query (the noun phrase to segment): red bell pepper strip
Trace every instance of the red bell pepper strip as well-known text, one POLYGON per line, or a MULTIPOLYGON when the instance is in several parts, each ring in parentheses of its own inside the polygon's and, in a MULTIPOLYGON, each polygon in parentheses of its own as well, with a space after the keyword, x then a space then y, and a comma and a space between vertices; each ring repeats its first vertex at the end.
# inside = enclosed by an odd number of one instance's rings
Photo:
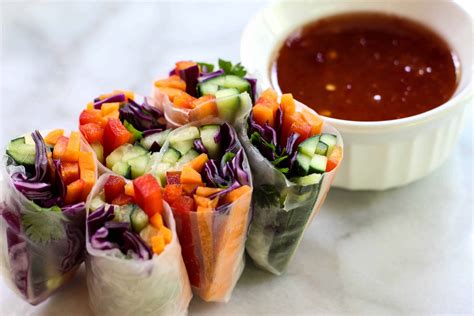
POLYGON ((161 188, 154 176, 150 174, 146 174, 137 178, 133 181, 135 197, 136 202, 145 212, 150 218, 156 213, 163 214, 163 203, 161 191, 161 188))

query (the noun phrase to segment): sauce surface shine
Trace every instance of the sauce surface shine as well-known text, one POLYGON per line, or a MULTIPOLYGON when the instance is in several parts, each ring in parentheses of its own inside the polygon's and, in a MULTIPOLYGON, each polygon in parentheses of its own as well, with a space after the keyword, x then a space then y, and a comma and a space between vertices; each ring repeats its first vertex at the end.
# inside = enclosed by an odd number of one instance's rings
POLYGON ((446 42, 432 31, 417 23, 399 17, 377 13, 356 13, 329 17, 305 26, 290 35, 280 50, 277 58, 272 67, 273 84, 279 87, 283 93, 292 93, 296 99, 316 110, 319 114, 330 117, 355 121, 377 121, 397 119, 411 116, 425 112, 441 105, 451 98, 457 86, 457 60, 446 42))

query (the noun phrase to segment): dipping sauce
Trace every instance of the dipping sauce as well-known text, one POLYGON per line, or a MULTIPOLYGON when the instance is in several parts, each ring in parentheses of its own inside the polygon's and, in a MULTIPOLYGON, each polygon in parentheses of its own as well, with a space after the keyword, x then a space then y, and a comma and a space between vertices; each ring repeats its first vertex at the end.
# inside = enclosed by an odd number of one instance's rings
POLYGON ((272 67, 273 86, 278 86, 283 93, 292 93, 297 100, 311 107, 323 116, 356 121, 381 121, 409 117, 429 110, 441 105, 451 98, 457 86, 458 61, 446 42, 431 30, 415 22, 395 16, 378 13, 356 13, 329 17, 305 26, 291 34, 280 49, 278 56, 272 67))

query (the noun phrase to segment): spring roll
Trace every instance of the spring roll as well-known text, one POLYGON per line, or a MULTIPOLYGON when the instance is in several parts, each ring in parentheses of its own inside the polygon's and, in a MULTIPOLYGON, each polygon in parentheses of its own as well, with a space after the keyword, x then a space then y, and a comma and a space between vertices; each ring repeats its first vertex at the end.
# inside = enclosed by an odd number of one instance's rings
POLYGON ((212 120, 204 124, 189 124, 173 131, 161 151, 154 154, 151 173, 161 180, 164 189, 163 198, 170 204, 177 223, 177 230, 182 249, 183 256, 191 283, 196 294, 206 301, 227 302, 244 268, 244 252, 248 226, 251 214, 250 209, 252 190, 252 179, 247 159, 234 130, 228 123, 212 120))
POLYGON ((86 109, 82 111, 79 121, 79 129, 86 140, 95 151, 99 161, 99 173, 113 172, 129 179, 133 179, 144 174, 148 166, 150 155, 154 152, 159 151, 170 131, 169 126, 164 116, 162 109, 152 98, 139 96, 129 91, 116 91, 109 94, 101 95, 88 104, 86 109))
POLYGON ((181 249, 176 233, 175 223, 169 205, 161 198, 161 188, 155 178, 149 174, 138 177, 133 182, 112 173, 108 173, 101 176, 93 190, 87 205, 87 253, 86 266, 90 305, 96 315, 185 315, 192 296, 191 289, 181 253, 181 249))
POLYGON ((166 118, 173 126, 178 127, 194 121, 200 121, 207 118, 217 117, 234 125, 240 122, 249 112, 256 93, 256 79, 244 77, 247 72, 243 66, 219 59, 218 69, 214 71, 214 64, 200 63, 192 61, 180 61, 176 63, 175 68, 171 70, 167 78, 156 80, 153 87, 153 96, 158 104, 162 105, 166 118))
POLYGON ((286 269, 295 253, 306 229, 322 205, 343 155, 343 146, 341 137, 335 129, 324 123, 315 112, 302 104, 294 101, 291 94, 283 94, 279 103, 276 91, 269 89, 262 93, 253 108, 251 114, 239 134, 249 159, 255 181, 255 188, 253 198, 253 216, 246 247, 248 253, 256 265, 272 273, 279 275, 286 269))
POLYGON ((2 198, 0 205, 0 234, 1 268, 7 282, 23 299, 33 305, 41 303, 55 291, 72 278, 84 259, 86 199, 97 179, 97 167, 93 151, 81 138, 79 132, 71 132, 69 136, 64 135, 64 130, 58 129, 42 134, 37 131, 11 140, 7 147, 2 170, 3 177, 2 198))

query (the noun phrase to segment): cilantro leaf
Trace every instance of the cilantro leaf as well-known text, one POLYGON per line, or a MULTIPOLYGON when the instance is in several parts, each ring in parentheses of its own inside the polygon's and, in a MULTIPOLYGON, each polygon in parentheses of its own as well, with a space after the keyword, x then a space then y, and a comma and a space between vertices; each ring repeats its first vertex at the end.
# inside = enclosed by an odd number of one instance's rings
POLYGON ((276 206, 280 204, 279 199, 280 201, 280 194, 277 190, 275 186, 268 184, 262 184, 264 185, 254 187, 255 192, 254 197, 256 205, 263 208, 268 208, 274 206, 276 206))
POLYGON ((288 155, 283 155, 285 156, 278 157, 271 163, 275 166, 276 166, 288 158, 288 155))
POLYGON ((202 72, 203 68, 205 68, 206 72, 211 73, 209 72, 213 72, 214 68, 214 65, 209 63, 201 62, 197 62, 197 63, 200 68, 202 72))
POLYGON ((247 73, 246 69, 242 66, 240 62, 234 65, 229 61, 224 60, 219 58, 218 62, 219 68, 223 70, 225 74, 230 75, 234 75, 240 77, 244 77, 247 73))
POLYGON ((21 220, 23 228, 27 237, 36 243, 41 243, 46 244, 52 241, 61 239, 65 237, 65 229, 63 221, 65 218, 62 213, 60 208, 57 206, 47 209, 38 207, 35 203, 31 202, 34 211, 29 211, 21 216, 21 220))

